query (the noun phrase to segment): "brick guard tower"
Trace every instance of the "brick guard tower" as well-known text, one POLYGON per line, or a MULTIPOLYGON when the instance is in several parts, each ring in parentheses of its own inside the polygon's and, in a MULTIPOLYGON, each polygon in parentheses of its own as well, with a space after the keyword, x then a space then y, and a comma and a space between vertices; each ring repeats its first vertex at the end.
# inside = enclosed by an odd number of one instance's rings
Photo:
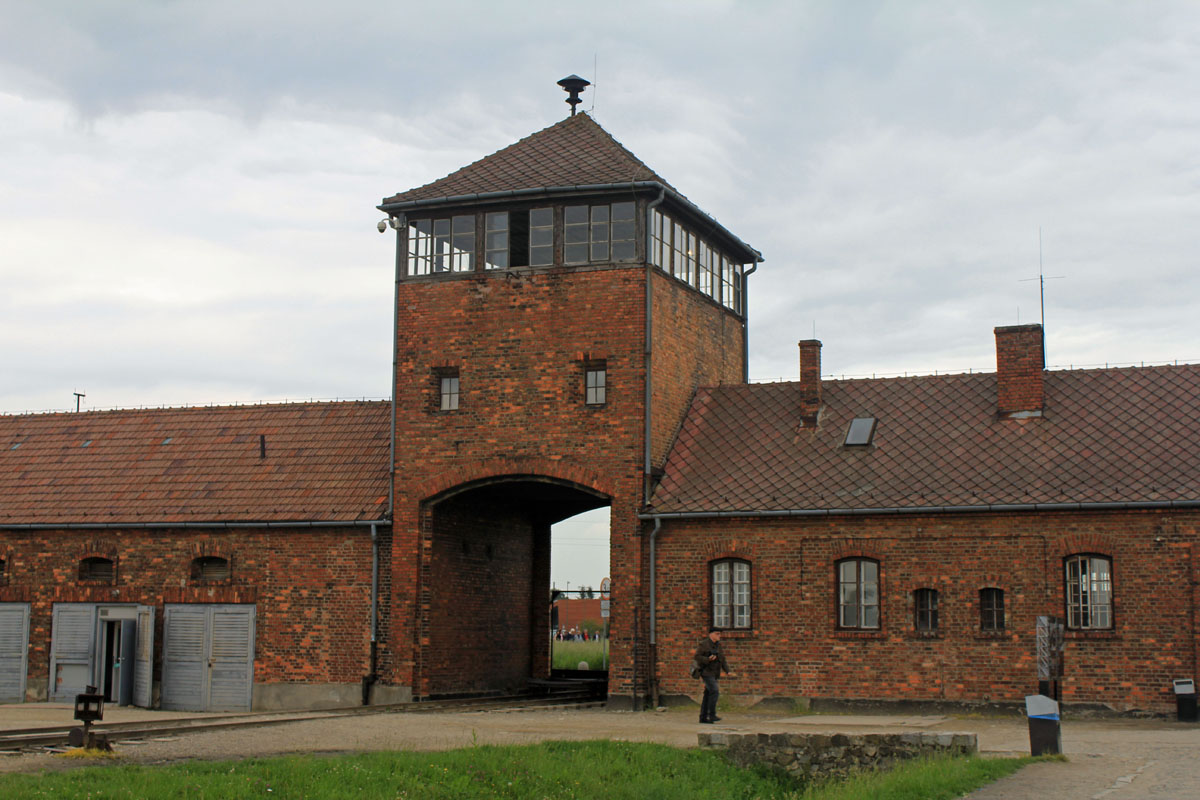
POLYGON ((612 589, 610 707, 631 707, 648 689, 647 546, 638 517, 697 386, 744 382, 746 369, 746 277, 761 256, 682 196, 582 112, 427 185, 388 197, 379 206, 396 232, 394 506, 390 569, 384 569, 382 673, 418 698, 517 688, 549 674, 550 525, 587 510, 609 506, 612 589))

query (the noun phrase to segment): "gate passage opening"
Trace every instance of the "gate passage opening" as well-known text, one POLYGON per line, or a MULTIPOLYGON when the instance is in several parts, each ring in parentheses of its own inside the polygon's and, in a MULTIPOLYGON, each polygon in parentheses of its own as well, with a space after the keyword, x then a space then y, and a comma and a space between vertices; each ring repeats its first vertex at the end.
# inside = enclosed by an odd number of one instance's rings
POLYGON ((532 475, 490 479, 460 486, 427 502, 422 524, 430 547, 422 568, 422 583, 426 588, 421 622, 424 657, 417 695, 429 698, 482 693, 524 691, 533 682, 551 677, 551 569, 552 527, 558 522, 610 504, 611 498, 575 483, 532 475))

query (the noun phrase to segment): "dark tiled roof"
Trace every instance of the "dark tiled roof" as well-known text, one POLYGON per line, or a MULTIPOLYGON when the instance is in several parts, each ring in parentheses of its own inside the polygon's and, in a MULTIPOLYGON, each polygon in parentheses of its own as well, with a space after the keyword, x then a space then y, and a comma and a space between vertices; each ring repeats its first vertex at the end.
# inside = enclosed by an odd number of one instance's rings
POLYGON ((663 478, 653 498, 654 512, 759 511, 904 508, 1059 503, 1128 502, 1200 499, 1200 365, 1046 372, 1044 417, 1021 420, 997 420, 997 387, 994 373, 822 382, 822 407, 817 428, 800 429, 800 385, 793 383, 729 386, 700 390, 669 456, 663 478), (858 415, 878 418, 873 444, 863 449, 842 446, 850 421, 858 415))
POLYGON ((28 524, 251 521, 335 521, 379 519, 387 514, 390 403, 384 402, 319 403, 0 416, 0 524, 28 524), (266 458, 260 457, 260 435, 265 435, 266 458))
POLYGON ((542 130, 433 182, 384 199, 383 204, 438 199, 448 197, 499 191, 644 181, 666 182, 618 142, 587 114, 580 113, 542 130))

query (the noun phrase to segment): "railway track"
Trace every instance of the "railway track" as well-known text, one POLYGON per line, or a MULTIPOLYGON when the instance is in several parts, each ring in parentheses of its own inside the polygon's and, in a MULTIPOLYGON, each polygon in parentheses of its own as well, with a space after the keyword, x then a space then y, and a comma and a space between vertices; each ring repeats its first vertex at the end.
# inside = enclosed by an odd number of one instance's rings
MULTIPOLYGON (((109 742, 132 741, 234 728, 261 727, 308 721, 374 714, 397 713, 411 714, 445 712, 547 710, 555 708, 574 709, 604 706, 604 701, 591 692, 580 690, 558 692, 542 695, 529 694, 436 700, 394 704, 300 711, 258 712, 154 721, 150 720, 121 723, 98 723, 91 725, 92 732, 106 737, 109 742)), ((69 724, 21 729, 0 730, 0 751, 14 752, 67 747, 71 729, 82 725, 72 719, 69 724)))

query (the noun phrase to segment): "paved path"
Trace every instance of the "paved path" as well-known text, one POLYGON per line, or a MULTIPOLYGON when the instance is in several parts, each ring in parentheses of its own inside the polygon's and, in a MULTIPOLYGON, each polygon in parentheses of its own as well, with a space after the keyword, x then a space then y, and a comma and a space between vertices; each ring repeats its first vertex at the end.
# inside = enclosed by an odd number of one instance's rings
MULTIPOLYGON (((324 753, 390 749, 435 750, 482 744, 520 744, 552 739, 603 739, 658 742, 679 747, 694 747, 700 730, 694 710, 676 709, 663 712, 610 712, 601 710, 384 714, 296 723, 265 728, 200 733, 116 746, 123 762, 166 763, 195 758, 217 759, 302 752, 324 753)), ((968 796, 972 800, 1048 800, 1162 798, 1173 800, 1200 800, 1200 725, 1158 720, 1066 720, 1061 738, 1068 761, 1037 764, 968 796)), ((702 729, 736 732, 868 732, 916 730, 975 733, 984 755, 1016 755, 1029 753, 1028 729, 1023 718, 982 719, 927 716, 784 715, 729 712, 718 726, 702 729)), ((71 719, 73 706, 59 704, 0 705, 0 728, 34 727, 71 719)), ((80 763, 42 754, 0 757, 0 772, 72 768, 80 763)), ((105 720, 113 722, 195 715, 105 707, 105 720)))

